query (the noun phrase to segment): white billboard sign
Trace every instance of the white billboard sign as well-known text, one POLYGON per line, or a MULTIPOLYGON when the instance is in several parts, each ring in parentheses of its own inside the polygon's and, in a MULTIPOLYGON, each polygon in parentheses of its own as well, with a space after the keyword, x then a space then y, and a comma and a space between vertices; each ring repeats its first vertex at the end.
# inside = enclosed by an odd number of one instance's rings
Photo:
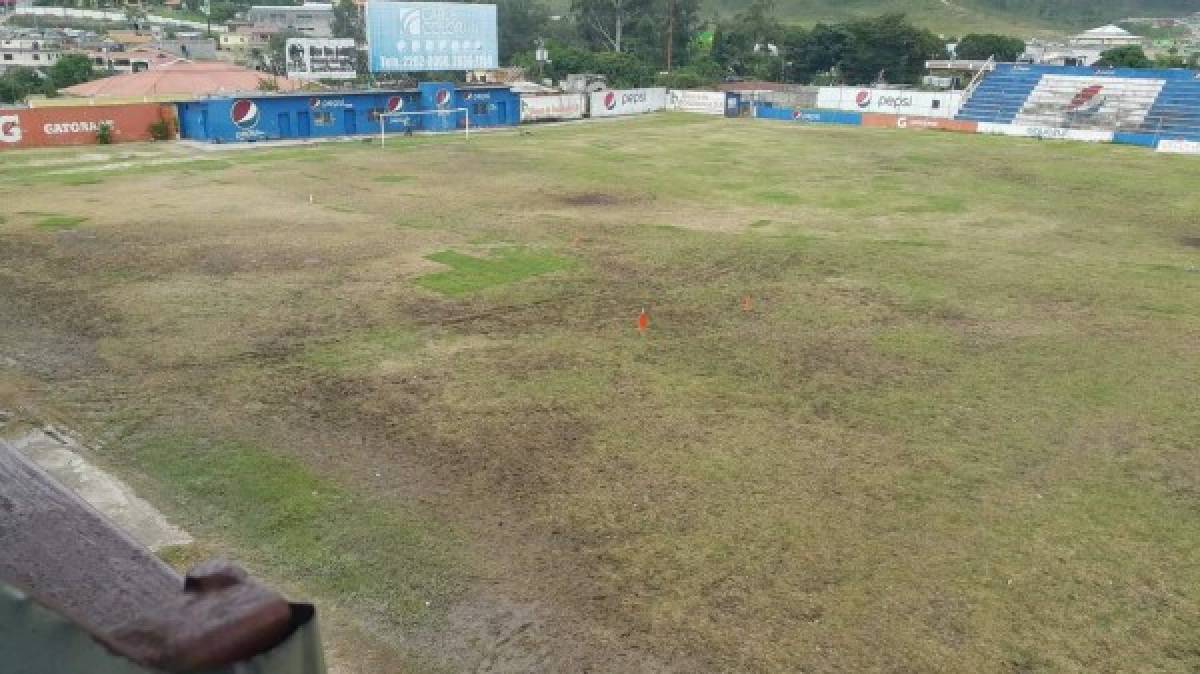
POLYGON ((1046 139, 1069 140, 1106 143, 1114 140, 1114 132, 1110 131, 1071 129, 1057 127, 1030 125, 985 123, 981 122, 977 125, 979 133, 1046 139))
POLYGON ((889 114, 948 118, 956 116, 962 103, 962 92, 928 92, 857 87, 821 87, 818 91, 816 108, 889 114))
POLYGON ((726 96, 724 92, 681 90, 669 90, 668 95, 668 108, 671 110, 716 115, 724 115, 726 96))
POLYGON ((343 39, 293 38, 287 40, 285 45, 287 78, 305 80, 332 79, 356 79, 357 48, 354 39, 343 39))
POLYGON ((1160 140, 1156 148, 1158 152, 1168 153, 1189 154, 1195 154, 1200 155, 1200 142, 1181 140, 1160 140))
POLYGON ((563 94, 559 95, 522 95, 520 99, 521 122, 553 120, 581 119, 584 115, 586 104, 584 94, 563 94))
POLYGON ((667 105, 667 90, 663 88, 643 88, 643 89, 609 90, 595 92, 590 95, 589 109, 591 117, 597 117, 640 114, 664 110, 667 105))

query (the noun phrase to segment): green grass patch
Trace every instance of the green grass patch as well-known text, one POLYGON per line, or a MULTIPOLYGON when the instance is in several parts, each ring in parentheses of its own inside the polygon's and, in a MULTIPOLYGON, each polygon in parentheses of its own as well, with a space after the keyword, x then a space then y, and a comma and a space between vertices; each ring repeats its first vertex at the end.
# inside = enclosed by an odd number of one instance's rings
POLYGON ((36 227, 46 231, 58 231, 74 229, 87 220, 87 217, 78 216, 56 215, 46 215, 36 222, 36 227))
POLYGON ((373 178, 374 182, 383 183, 398 183, 407 182, 413 180, 414 176, 395 174, 389 174, 385 175, 380 175, 373 178))
MULTIPOLYGON (((457 539, 445 526, 401 505, 380 501, 358 490, 348 491, 295 460, 274 454, 262 448, 230 442, 215 442, 191 437, 169 436, 126 445, 121 458, 158 481, 160 493, 202 530, 196 533, 235 543, 253 564, 265 567, 270 575, 295 579, 310 589, 346 599, 361 598, 372 616, 395 626, 412 627, 436 617, 456 591, 457 539)), ((189 554, 185 550, 168 552, 164 557, 175 563, 189 554)))
POLYGON ((80 186, 98 184, 103 183, 103 178, 93 173, 89 174, 78 173, 65 175, 60 179, 60 183, 67 186, 80 186))
POLYGON ((498 250, 485 258, 475 257, 452 251, 444 251, 428 255, 427 259, 452 267, 450 271, 438 272, 420 277, 415 281, 421 286, 448 295, 454 296, 477 292, 487 288, 511 284, 528 278, 569 268, 575 264, 572 260, 544 252, 520 248, 498 250))

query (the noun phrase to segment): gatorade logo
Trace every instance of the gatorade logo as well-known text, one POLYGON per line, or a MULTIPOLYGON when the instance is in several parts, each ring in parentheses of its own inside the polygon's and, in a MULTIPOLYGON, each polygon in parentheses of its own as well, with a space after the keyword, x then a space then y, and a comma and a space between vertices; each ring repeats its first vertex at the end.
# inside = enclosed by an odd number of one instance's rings
POLYGON ((398 96, 393 96, 388 99, 386 107, 387 112, 391 113, 401 111, 404 107, 404 99, 398 96))
POLYGON ((22 134, 19 117, 15 115, 0 115, 0 142, 15 144, 22 140, 22 134))
POLYGON ((435 104, 439 107, 445 107, 449 103, 450 97, 450 91, 447 89, 440 89, 435 95, 435 104))
POLYGON ((617 101, 616 93, 610 90, 606 95, 604 99, 604 104, 607 110, 611 110, 615 109, 617 101))
POLYGON ((856 104, 859 108, 866 108, 871 104, 872 96, 872 91, 865 89, 857 92, 855 100, 856 104))

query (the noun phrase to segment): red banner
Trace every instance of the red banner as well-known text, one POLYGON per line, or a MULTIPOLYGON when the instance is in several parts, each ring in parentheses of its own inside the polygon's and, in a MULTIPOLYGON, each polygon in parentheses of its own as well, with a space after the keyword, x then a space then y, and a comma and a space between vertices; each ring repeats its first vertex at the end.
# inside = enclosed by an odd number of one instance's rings
POLYGON ((97 144, 101 127, 107 125, 112 143, 151 140, 150 125, 160 121, 168 121, 172 129, 176 128, 174 106, 169 104, 149 103, 123 105, 74 107, 58 107, 0 110, 0 150, 35 147, 97 144))

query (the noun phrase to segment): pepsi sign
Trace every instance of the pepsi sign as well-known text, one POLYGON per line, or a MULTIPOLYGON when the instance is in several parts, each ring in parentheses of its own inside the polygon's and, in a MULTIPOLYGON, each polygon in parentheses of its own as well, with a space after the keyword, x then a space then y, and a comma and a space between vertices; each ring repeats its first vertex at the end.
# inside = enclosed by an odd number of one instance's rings
POLYGON ((247 99, 239 99, 232 104, 230 114, 231 120, 236 127, 241 130, 249 130, 254 128, 258 125, 260 117, 259 109, 257 105, 254 101, 247 99))

